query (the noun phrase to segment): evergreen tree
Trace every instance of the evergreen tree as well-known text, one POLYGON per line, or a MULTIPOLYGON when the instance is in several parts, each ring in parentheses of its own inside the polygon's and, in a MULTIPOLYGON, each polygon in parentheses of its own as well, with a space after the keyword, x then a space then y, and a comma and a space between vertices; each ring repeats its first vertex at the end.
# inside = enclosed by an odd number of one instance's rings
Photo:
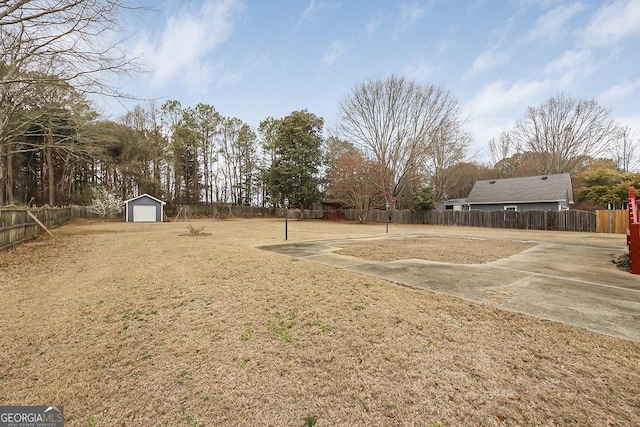
POLYGON ((278 125, 274 143, 274 160, 269 171, 268 186, 273 197, 280 201, 288 198, 291 206, 298 207, 303 210, 320 201, 321 197, 320 187, 322 183, 320 168, 323 162, 322 145, 323 141, 322 134, 324 120, 307 111, 295 111, 281 120, 278 125))

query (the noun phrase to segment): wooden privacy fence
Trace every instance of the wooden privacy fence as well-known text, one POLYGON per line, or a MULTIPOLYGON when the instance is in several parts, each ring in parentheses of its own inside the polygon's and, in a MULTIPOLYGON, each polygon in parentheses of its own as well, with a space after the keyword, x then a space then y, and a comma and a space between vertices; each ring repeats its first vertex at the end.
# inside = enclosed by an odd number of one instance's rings
MULTIPOLYGON (((385 223, 385 215, 389 215, 390 223, 444 225, 453 226, 466 226, 496 228, 592 232, 596 232, 596 213, 591 211, 579 211, 575 210, 565 211, 488 211, 476 210, 464 211, 442 210, 414 211, 408 210, 370 210, 367 222, 385 223)), ((227 217, 264 217, 268 216, 284 217, 284 208, 267 208, 243 206, 224 206, 223 215, 227 217)), ((205 216, 217 211, 210 206, 203 205, 193 206, 188 207, 191 216, 205 216)), ((304 210, 304 219, 323 219, 323 209, 304 210)), ((354 209, 345 209, 345 219, 349 221, 358 221, 362 212, 354 209)), ((302 218, 302 212, 298 209, 289 209, 289 218, 293 219, 302 218)))
MULTIPOLYGON (((69 208, 71 209, 71 214, 72 218, 96 219, 102 217, 99 215, 92 211, 90 206, 83 206, 73 205, 69 208)), ((109 218, 123 218, 123 212, 119 213, 114 215, 110 215, 109 218)))
MULTIPOLYGON (((399 210, 372 210, 369 214, 369 222, 385 223, 388 214, 390 223, 444 225, 515 229, 550 230, 588 232, 626 233, 628 225, 628 210, 592 212, 588 211, 490 211, 472 210, 468 211, 436 210, 423 211, 399 210)), ((42 228, 30 217, 25 208, 5 207, 0 209, 0 250, 37 236, 43 232, 42 228)), ((98 218, 86 205, 58 208, 43 208, 29 210, 48 228, 54 228, 68 222, 74 218, 98 218)), ((225 216, 236 217, 284 216, 284 208, 266 208, 242 206, 230 206, 225 208, 225 216)), ((322 209, 304 210, 304 219, 321 219, 323 215, 322 209)), ((348 208, 345 212, 345 220, 358 221, 358 211, 348 208)), ((300 209, 289 209, 289 219, 302 218, 300 209)), ((196 207, 190 205, 191 215, 205 214, 196 207)))
MULTIPOLYGON (((467 211, 435 210, 422 211, 400 210, 385 211, 381 210, 373 210, 370 216, 370 222, 384 223, 387 213, 391 223, 440 225, 481 227, 513 229, 552 230, 562 231, 595 232, 596 228, 596 216, 594 212, 586 211, 493 211, 471 210, 467 211)), ((358 220, 356 210, 346 210, 345 215, 346 220, 358 220)))
POLYGON ((181 216, 186 212, 186 215, 190 217, 213 216, 217 216, 221 214, 225 217, 252 217, 283 216, 284 209, 279 208, 261 207, 245 206, 223 205, 219 213, 220 207, 214 204, 207 205, 205 204, 191 205, 169 206, 165 210, 168 217, 181 216))
MULTIPOLYGON (((222 216, 226 218, 251 217, 284 217, 285 208, 244 206, 224 205, 221 210, 222 216)), ((219 216, 219 210, 218 206, 201 204, 202 205, 182 205, 177 208, 173 207, 167 208, 165 211, 172 221, 174 218, 179 221, 186 218, 206 216, 204 217, 219 216)), ((304 219, 320 219, 324 216, 321 208, 319 209, 304 209, 304 219)), ((302 213, 300 209, 291 208, 289 211, 289 218, 295 219, 302 218, 302 213)))
POLYGON ((34 219, 29 216, 29 212, 38 218, 38 220, 48 228, 54 228, 69 222, 72 218, 72 210, 70 207, 62 208, 44 208, 28 210, 24 208, 4 207, 0 209, 0 249, 6 248, 28 239, 36 237, 44 231, 37 223, 34 219))
POLYGON ((629 226, 629 210, 598 210, 596 213, 597 222, 596 227, 596 232, 601 233, 606 233, 625 234, 629 226))

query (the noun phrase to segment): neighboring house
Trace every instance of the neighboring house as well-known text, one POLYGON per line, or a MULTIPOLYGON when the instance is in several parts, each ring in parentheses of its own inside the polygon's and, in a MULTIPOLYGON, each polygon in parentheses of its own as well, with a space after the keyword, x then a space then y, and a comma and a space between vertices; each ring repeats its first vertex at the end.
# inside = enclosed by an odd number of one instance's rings
POLYGON ((555 174, 529 177, 489 180, 477 181, 466 200, 467 207, 472 210, 512 210, 516 211, 533 210, 567 210, 570 205, 574 204, 571 178, 569 174, 555 174))
POLYGON ((145 193, 145 194, 135 197, 125 201, 125 218, 126 222, 162 222, 163 218, 163 208, 166 202, 160 200, 145 193))
POLYGON ((466 199, 462 198, 452 199, 439 202, 436 207, 436 210, 448 210, 461 211, 467 209, 466 204, 466 199))

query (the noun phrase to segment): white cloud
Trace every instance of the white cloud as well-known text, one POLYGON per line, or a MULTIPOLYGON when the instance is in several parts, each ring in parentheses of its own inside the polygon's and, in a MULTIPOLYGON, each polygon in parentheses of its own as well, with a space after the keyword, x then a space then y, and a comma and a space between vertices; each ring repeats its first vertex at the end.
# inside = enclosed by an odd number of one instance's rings
POLYGON ((510 58, 510 54, 505 51, 499 51, 494 48, 490 48, 477 56, 471 68, 464 73, 464 77, 465 79, 492 68, 503 65, 509 62, 510 58))
POLYGON ((234 0, 205 0, 200 9, 195 13, 184 10, 167 18, 163 32, 159 37, 149 34, 144 35, 134 50, 140 54, 151 73, 153 86, 160 86, 177 77, 183 77, 187 83, 196 81, 200 83, 210 75, 213 66, 207 63, 207 57, 215 47, 226 41, 234 31, 234 16, 243 9, 243 2, 234 0))
POLYGON ((568 71, 582 70, 583 73, 586 67, 591 69, 590 60, 592 56, 590 50, 569 50, 564 52, 561 56, 546 65, 544 70, 546 74, 555 75, 565 73, 568 71))
POLYGON ((403 75, 410 80, 417 81, 422 81, 426 80, 429 76, 438 71, 443 67, 438 66, 434 66, 426 60, 422 59, 418 59, 413 61, 403 69, 403 75))
POLYGON ((384 21, 382 17, 380 16, 376 16, 371 19, 366 25, 366 34, 371 35, 375 34, 384 21))
POLYGON ((472 147, 473 151, 480 151, 484 153, 485 160, 487 160, 486 143, 492 138, 498 138, 502 132, 511 129, 517 120, 525 114, 528 107, 536 105, 546 99, 554 89, 554 83, 552 79, 544 80, 526 81, 520 80, 513 83, 509 83, 502 81, 495 81, 485 86, 471 99, 463 105, 463 112, 468 118, 467 127, 473 136, 474 142, 472 147))
POLYGON ((401 4, 400 9, 402 25, 405 26, 410 26, 419 20, 426 14, 427 10, 427 6, 423 4, 416 2, 406 3, 401 4))
POLYGON ((566 30, 568 21, 587 7, 582 2, 575 2, 570 4, 559 6, 551 10, 537 19, 535 25, 530 29, 525 37, 525 41, 530 42, 544 40, 549 41, 553 41, 558 39, 567 32, 566 30))
POLYGON ((344 43, 340 40, 335 40, 327 49, 323 57, 323 64, 326 66, 330 66, 336 62, 346 51, 346 47, 344 43))
POLYGON ((443 56, 448 54, 452 54, 457 55, 452 49, 456 46, 456 42, 459 37, 460 33, 460 29, 453 25, 448 27, 444 33, 440 37, 436 45, 436 55, 443 56))
POLYGON ((516 109, 518 113, 523 114, 528 106, 534 103, 540 102, 548 92, 554 88, 554 83, 552 79, 542 80, 526 81, 520 80, 510 85, 507 84, 503 81, 496 81, 487 85, 477 94, 465 104, 465 111, 471 116, 480 118, 507 110, 512 113, 516 109))
POLYGON ((304 22, 314 20, 321 11, 338 7, 341 4, 337 3, 330 3, 321 1, 311 0, 309 4, 301 13, 296 24, 296 28, 300 27, 304 22))
POLYGON ((630 96, 635 92, 640 89, 640 78, 633 81, 622 84, 613 85, 598 96, 598 101, 604 104, 610 104, 630 96))
POLYGON ((486 1, 487 0, 473 0, 469 6, 468 5, 466 11, 465 9, 465 13, 468 17, 469 16, 475 13, 475 11, 479 9, 486 1))
POLYGON ((513 128, 517 120, 504 117, 486 117, 481 119, 473 118, 467 121, 466 126, 472 135, 473 139, 470 152, 476 156, 475 160, 482 162, 489 162, 489 157, 488 142, 493 138, 498 139, 502 133, 513 128))
POLYGON ((217 72, 218 77, 216 82, 218 86, 226 84, 231 84, 239 82, 243 80, 247 74, 256 69, 265 66, 268 62, 269 55, 267 54, 257 56, 247 56, 238 64, 234 67, 223 65, 217 72))
POLYGON ((584 32, 582 39, 587 45, 596 47, 612 45, 627 37, 636 36, 640 36, 640 0, 617 0, 602 7, 593 18, 584 32))
POLYGON ((520 0, 520 6, 533 6, 547 8, 552 7, 563 1, 564 0, 520 0))
POLYGON ((572 85, 577 78, 584 78, 588 76, 592 73, 594 68, 593 63, 593 56, 590 50, 569 50, 564 52, 561 56, 546 65, 543 70, 544 74, 557 80, 557 89, 565 89, 572 85))
POLYGON ((447 53, 447 52, 451 51, 452 47, 455 46, 455 39, 452 37, 447 36, 442 38, 438 41, 437 46, 436 52, 438 55, 442 55, 447 53))

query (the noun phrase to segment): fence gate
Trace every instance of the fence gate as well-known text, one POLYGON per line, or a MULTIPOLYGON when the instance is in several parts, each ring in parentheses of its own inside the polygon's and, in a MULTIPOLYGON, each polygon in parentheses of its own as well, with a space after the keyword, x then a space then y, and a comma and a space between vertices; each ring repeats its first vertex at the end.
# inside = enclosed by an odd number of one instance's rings
POLYGON ((629 225, 629 215, 628 210, 596 210, 596 233, 606 233, 625 234, 629 225))

